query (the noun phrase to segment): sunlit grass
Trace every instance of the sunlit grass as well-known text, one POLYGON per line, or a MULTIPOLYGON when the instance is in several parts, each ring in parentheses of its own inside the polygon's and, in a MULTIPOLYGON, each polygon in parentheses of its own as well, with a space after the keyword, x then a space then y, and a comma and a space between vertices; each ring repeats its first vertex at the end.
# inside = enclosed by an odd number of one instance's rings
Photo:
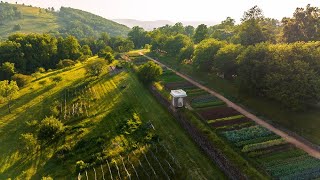
MULTIPOLYGON (((122 137, 117 130, 118 123, 132 116, 132 112, 127 112, 123 109, 127 107, 131 107, 133 112, 137 113, 144 123, 151 121, 154 125, 156 129, 155 131, 168 146, 179 161, 182 164, 186 167, 187 174, 194 179, 204 179, 210 177, 220 179, 225 177, 222 174, 199 150, 170 115, 151 95, 147 89, 140 83, 135 75, 131 72, 126 70, 111 76, 106 73, 97 78, 90 78, 85 75, 84 64, 78 63, 74 68, 59 70, 42 74, 39 78, 20 90, 12 107, 12 113, 8 114, 5 104, 0 104, 0 140, 1 144, 0 153, 0 179, 12 178, 29 179, 41 179, 41 177, 49 175, 57 179, 70 179, 75 178, 75 165, 76 161, 85 159, 91 156, 98 148, 89 146, 89 149, 83 150, 75 150, 76 154, 62 161, 57 160, 54 155, 59 148, 63 145, 68 145, 73 149, 81 140, 93 140, 99 137, 109 137, 105 140, 109 143, 117 141, 117 137, 122 137), (21 145, 20 139, 20 134, 35 131, 27 126, 25 122, 33 120, 41 121, 44 117, 48 116, 48 111, 52 103, 56 100, 60 100, 65 89, 74 87, 87 82, 93 93, 89 117, 84 117, 61 121, 71 129, 63 138, 55 143, 45 146, 40 150, 34 150, 30 152, 25 151, 21 145), (57 82, 53 82, 51 78, 56 76, 61 76, 63 81, 57 82), (47 81, 44 85, 39 84, 40 81, 47 81)), ((142 146, 137 150, 135 160, 139 159, 139 152, 147 151, 148 146, 142 146)), ((122 151, 114 147, 109 153, 113 153, 117 154, 122 151)), ((93 61, 98 57, 93 57, 88 61, 93 61)), ((123 137, 121 141, 129 141, 123 137)))

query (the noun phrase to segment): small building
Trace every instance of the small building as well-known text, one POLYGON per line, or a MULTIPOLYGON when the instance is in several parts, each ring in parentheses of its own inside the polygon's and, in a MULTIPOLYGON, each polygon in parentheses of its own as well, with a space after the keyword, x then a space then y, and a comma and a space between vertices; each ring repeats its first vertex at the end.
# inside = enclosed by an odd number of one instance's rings
POLYGON ((172 97, 172 106, 175 107, 183 107, 185 103, 185 99, 187 96, 186 92, 184 90, 180 89, 176 90, 171 90, 170 94, 172 97))

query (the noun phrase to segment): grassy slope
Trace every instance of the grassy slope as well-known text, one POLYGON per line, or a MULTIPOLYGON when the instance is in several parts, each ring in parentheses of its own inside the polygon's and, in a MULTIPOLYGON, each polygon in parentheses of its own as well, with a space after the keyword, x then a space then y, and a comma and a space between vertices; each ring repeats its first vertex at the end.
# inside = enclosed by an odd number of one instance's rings
POLYGON ((160 57, 159 60, 182 72, 191 76, 195 79, 209 87, 217 91, 223 95, 231 100, 235 101, 239 104, 241 104, 260 117, 264 118, 273 123, 277 124, 286 128, 302 136, 315 144, 320 145, 320 132, 318 128, 320 125, 320 113, 319 109, 314 109, 304 112, 299 113, 291 112, 281 107, 277 102, 271 101, 267 99, 256 97, 239 95, 239 91, 234 83, 227 80, 224 80, 214 75, 215 74, 209 75, 205 73, 197 71, 193 71, 191 65, 184 65, 178 64, 176 60, 172 58, 168 57, 160 57))
POLYGON ((114 127, 118 120, 128 118, 128 114, 119 112, 124 104, 131 104, 144 122, 151 120, 156 128, 156 132, 164 141, 176 156, 180 163, 186 165, 186 174, 194 179, 214 178, 220 179, 224 178, 223 174, 201 153, 170 115, 156 101, 137 79, 133 73, 123 72, 113 77, 105 76, 96 80, 89 79, 85 78, 83 65, 77 63, 77 66, 70 70, 60 70, 45 74, 38 80, 23 88, 14 103, 12 114, 8 114, 4 104, 0 105, 0 140, 1 144, 0 153, 0 179, 5 179, 9 177, 25 179, 32 177, 32 179, 40 179, 41 176, 48 175, 61 179, 71 179, 74 175, 75 162, 91 155, 89 151, 80 151, 63 162, 59 161, 52 157, 58 147, 64 144, 69 144, 73 146, 81 140, 98 136, 110 131, 114 135, 118 134, 114 127), (89 82, 97 93, 99 98, 91 109, 96 116, 92 115, 88 118, 64 123, 72 127, 78 126, 82 126, 82 133, 72 132, 67 134, 64 141, 60 141, 38 152, 26 152, 21 149, 19 138, 20 134, 32 131, 26 126, 25 122, 32 119, 40 120, 48 114, 48 108, 53 101, 60 98, 60 92, 68 87, 73 87, 85 81, 89 82), (56 84, 51 82, 50 78, 58 75, 63 76, 63 81, 56 84), (39 85, 39 81, 47 80, 47 84, 43 86, 39 85), (122 84, 128 85, 125 91, 118 87, 122 84), (100 87, 107 87, 107 90, 100 87))
MULTIPOLYGON (((41 9, 41 13, 39 8, 20 5, 18 4, 12 4, 12 6, 16 6, 22 14, 22 19, 18 19, 12 20, 5 22, 5 25, 0 26, 0 38, 4 38, 8 36, 13 33, 19 33, 17 32, 28 33, 43 33, 51 31, 56 32, 61 28, 66 26, 70 20, 75 20, 68 17, 70 16, 64 17, 59 17, 57 12, 47 12, 43 9, 41 9), (13 25, 20 24, 22 28, 21 31, 13 31, 13 25)), ((91 19, 95 19, 95 21, 100 21, 99 28, 96 30, 99 34, 103 32, 108 32, 111 36, 120 35, 126 35, 130 29, 123 25, 118 24, 114 22, 92 14, 84 11, 69 8, 67 13, 74 14, 80 16, 76 20, 80 21, 86 25, 91 26, 90 21, 91 19), (88 17, 87 22, 83 22, 86 20, 86 16, 88 17)))
POLYGON ((41 14, 39 11, 39 8, 19 5, 12 5, 17 7, 18 11, 22 12, 23 17, 22 19, 18 19, 6 22, 5 25, 0 26, 0 37, 5 37, 15 32, 32 33, 40 33, 47 32, 51 30, 55 31, 59 29, 59 25, 57 21, 57 17, 52 13, 46 13, 43 9, 41 14), (15 24, 20 24, 23 30, 19 31, 13 31, 12 29, 15 24))

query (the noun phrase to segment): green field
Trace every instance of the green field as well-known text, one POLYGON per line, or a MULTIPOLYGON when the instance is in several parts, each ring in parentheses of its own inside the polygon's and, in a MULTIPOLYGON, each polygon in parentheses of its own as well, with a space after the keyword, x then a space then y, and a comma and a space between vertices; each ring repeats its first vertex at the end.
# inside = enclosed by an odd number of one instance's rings
MULTIPOLYGON (((80 160, 92 164, 87 170, 91 180, 93 176, 93 168, 100 171, 96 173, 101 175, 100 166, 90 162, 95 162, 95 157, 100 155, 113 156, 110 160, 120 163, 116 157, 123 156, 129 156, 133 164, 140 158, 143 164, 147 165, 138 154, 145 151, 158 176, 163 172, 151 155, 153 150, 170 176, 191 179, 224 179, 225 177, 221 171, 203 155, 166 110, 160 106, 145 87, 140 83, 132 72, 125 70, 112 75, 104 74, 98 78, 89 78, 85 76, 84 64, 79 63, 74 68, 59 70, 43 74, 38 80, 34 80, 31 84, 20 90, 19 94, 14 101, 11 114, 8 114, 5 104, 0 104, 0 179, 39 179, 43 176, 50 176, 56 179, 75 179, 78 174, 75 169, 76 162, 80 160), (32 150, 26 150, 21 146, 20 135, 24 133, 36 133, 37 126, 27 123, 35 119, 37 123, 50 114, 50 109, 54 104, 63 102, 66 96, 67 113, 63 109, 59 116, 65 127, 65 131, 58 140, 44 145, 39 145, 32 150), (118 128, 136 115, 140 118, 144 127, 151 122, 155 129, 141 130, 141 132, 148 132, 146 137, 140 134, 127 134, 118 128), (168 153, 162 153, 160 146, 151 144, 150 141, 144 142, 141 138, 151 137, 157 137, 160 144, 164 145, 180 164, 181 168, 172 165, 175 170, 175 175, 169 173, 168 166, 164 166, 164 158, 168 157, 168 153), (82 101, 87 104, 87 113, 83 110, 77 115, 72 115, 71 107, 82 101), (65 158, 58 158, 57 153, 64 146, 71 147, 65 154, 65 158), (52 77, 61 76, 63 81, 53 82, 52 77)), ((101 166, 106 174, 107 170, 106 163, 102 162, 101 166)), ((120 168, 121 177, 125 177, 125 171, 120 168)), ((112 172, 116 175, 115 167, 112 172)), ((142 171, 137 168, 138 174, 142 171)))
MULTIPOLYGON (((269 122, 278 125, 287 129, 302 136, 313 143, 320 145, 320 131, 317 129, 320 125, 319 116, 320 118, 320 113, 319 108, 315 107, 304 112, 293 112, 281 107, 278 103, 264 98, 247 95, 240 93, 237 87, 235 82, 219 78, 214 74, 210 74, 199 71, 194 71, 192 65, 180 64, 176 59, 169 57, 159 57, 158 60, 164 63, 175 69, 192 77, 199 82, 213 89, 223 95, 227 98, 245 107, 250 111, 269 122)), ((152 55, 149 56, 153 57, 152 55)))

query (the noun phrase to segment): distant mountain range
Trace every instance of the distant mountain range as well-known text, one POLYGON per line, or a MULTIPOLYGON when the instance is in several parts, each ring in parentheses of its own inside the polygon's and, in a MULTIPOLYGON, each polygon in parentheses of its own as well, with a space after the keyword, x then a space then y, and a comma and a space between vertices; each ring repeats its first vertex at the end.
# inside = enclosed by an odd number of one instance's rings
MULTIPOLYGON (((171 21, 165 20, 146 21, 135 20, 133 19, 114 19, 112 20, 116 22, 125 25, 131 28, 135 26, 139 26, 144 28, 146 30, 152 30, 155 28, 156 28, 167 25, 173 25, 176 23, 171 21)), ((182 22, 185 26, 187 25, 191 25, 195 27, 196 27, 201 24, 205 24, 209 26, 211 26, 217 24, 218 24, 218 22, 210 21, 179 21, 182 22)))

